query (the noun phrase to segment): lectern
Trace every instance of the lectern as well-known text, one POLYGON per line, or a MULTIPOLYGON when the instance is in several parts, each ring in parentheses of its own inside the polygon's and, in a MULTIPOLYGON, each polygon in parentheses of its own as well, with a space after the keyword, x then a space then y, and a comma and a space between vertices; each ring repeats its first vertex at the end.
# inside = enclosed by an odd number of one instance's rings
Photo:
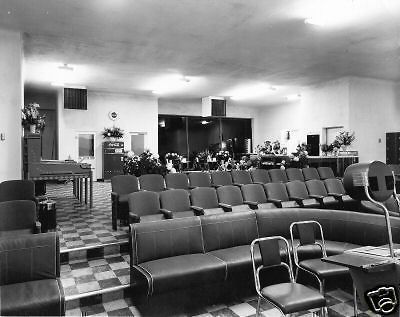
POLYGON ((354 199, 363 200, 369 200, 384 211, 386 223, 388 245, 377 247, 368 246, 346 251, 345 253, 325 258, 325 261, 349 267, 354 284, 362 304, 367 306, 374 312, 381 315, 390 316, 399 316, 400 259, 397 255, 396 250, 396 245, 393 244, 389 213, 383 202, 393 195, 399 207, 400 203, 396 192, 393 172, 387 165, 379 161, 375 161, 371 163, 360 163, 354 164, 348 167, 345 172, 343 181, 346 192, 354 199))

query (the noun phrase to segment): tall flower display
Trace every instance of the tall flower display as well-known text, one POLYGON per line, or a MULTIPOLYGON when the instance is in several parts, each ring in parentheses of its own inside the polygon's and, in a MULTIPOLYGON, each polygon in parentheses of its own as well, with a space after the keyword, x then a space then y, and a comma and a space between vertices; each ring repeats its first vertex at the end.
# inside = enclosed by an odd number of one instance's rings
POLYGON ((40 132, 44 129, 45 125, 45 120, 46 116, 44 115, 40 115, 38 108, 40 107, 39 104, 35 103, 28 103, 30 104, 24 106, 22 110, 22 116, 21 120, 22 124, 25 128, 29 127, 32 133, 35 133, 37 128, 40 132))

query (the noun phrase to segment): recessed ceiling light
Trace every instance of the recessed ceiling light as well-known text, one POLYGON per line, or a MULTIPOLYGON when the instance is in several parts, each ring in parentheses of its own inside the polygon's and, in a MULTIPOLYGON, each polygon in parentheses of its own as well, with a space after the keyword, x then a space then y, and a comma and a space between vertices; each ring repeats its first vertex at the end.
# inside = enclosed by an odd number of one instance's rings
POLYGON ((70 66, 66 63, 65 62, 62 66, 58 66, 58 67, 60 70, 69 71, 73 71, 74 69, 74 68, 70 66))
POLYGON ((8 11, 7 14, 10 15, 11 13, 11 11, 8 11))
POLYGON ((201 122, 202 125, 205 125, 211 122, 204 120, 202 121, 201 122))
POLYGON ((51 82, 51 86, 60 87, 65 87, 65 83, 59 82, 51 82))
POLYGON ((315 18, 311 18, 313 17, 309 18, 308 18, 304 20, 304 23, 307 24, 319 26, 323 26, 325 25, 325 21, 321 19, 315 18))
POLYGON ((289 101, 293 101, 302 99, 301 98, 301 94, 294 94, 286 96, 286 99, 289 101))

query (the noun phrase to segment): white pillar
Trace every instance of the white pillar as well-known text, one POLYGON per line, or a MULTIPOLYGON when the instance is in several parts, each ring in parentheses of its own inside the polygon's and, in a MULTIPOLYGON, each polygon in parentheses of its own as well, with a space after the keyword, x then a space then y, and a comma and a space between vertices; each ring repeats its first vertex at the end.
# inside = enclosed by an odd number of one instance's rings
POLYGON ((0 138, 0 182, 12 179, 21 179, 22 175, 22 162, 21 139, 22 135, 21 118, 21 109, 23 105, 23 80, 22 76, 23 46, 21 33, 17 32, 8 31, 0 29, 0 134, 3 138, 0 138))

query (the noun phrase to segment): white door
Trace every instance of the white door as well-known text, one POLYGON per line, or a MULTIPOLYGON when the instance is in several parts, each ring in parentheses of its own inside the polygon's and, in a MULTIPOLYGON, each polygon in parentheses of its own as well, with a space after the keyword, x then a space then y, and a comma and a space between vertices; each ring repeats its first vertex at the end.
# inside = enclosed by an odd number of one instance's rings
POLYGON ((86 163, 91 164, 93 175, 94 181, 96 178, 96 171, 95 166, 96 168, 95 146, 96 142, 95 137, 95 133, 93 132, 79 132, 77 135, 78 145, 77 143, 78 149, 78 162, 81 163, 86 163))

